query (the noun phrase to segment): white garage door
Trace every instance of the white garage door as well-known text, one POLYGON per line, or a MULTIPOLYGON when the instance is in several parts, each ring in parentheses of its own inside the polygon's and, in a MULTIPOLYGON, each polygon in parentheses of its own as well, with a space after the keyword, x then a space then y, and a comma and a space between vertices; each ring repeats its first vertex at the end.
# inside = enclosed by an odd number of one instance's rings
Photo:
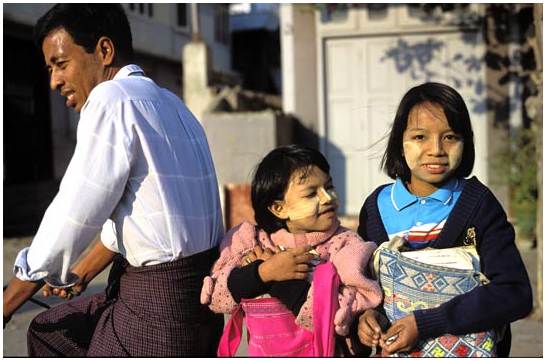
POLYGON ((391 181, 379 168, 380 161, 386 146, 388 134, 400 99, 409 88, 427 81, 443 82, 456 88, 463 96, 469 108, 474 130, 477 156, 473 173, 486 182, 485 160, 487 156, 485 112, 473 108, 482 106, 484 96, 479 93, 479 84, 485 84, 485 70, 479 60, 483 55, 484 47, 477 35, 456 33, 441 33, 433 35, 382 36, 335 39, 327 39, 325 45, 325 126, 322 150, 326 155, 332 167, 332 176, 341 199, 341 214, 357 215, 365 198, 379 185, 391 181))

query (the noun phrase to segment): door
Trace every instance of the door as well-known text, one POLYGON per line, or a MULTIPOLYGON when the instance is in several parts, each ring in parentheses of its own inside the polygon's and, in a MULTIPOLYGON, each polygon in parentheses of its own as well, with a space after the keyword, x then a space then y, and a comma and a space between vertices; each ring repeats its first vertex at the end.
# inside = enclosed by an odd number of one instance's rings
POLYGON ((483 104, 485 97, 479 90, 485 82, 484 67, 479 60, 483 56, 484 46, 477 34, 454 32, 420 35, 396 36, 392 35, 329 39, 325 43, 325 130, 323 151, 331 165, 331 172, 341 200, 340 213, 348 215, 357 215, 364 200, 377 186, 392 181, 380 168, 380 162, 387 144, 388 135, 400 100, 410 87, 429 81, 443 82, 457 89, 462 95, 469 109, 475 135, 476 157, 474 172, 482 181, 487 181, 485 163, 487 152, 485 133, 486 119, 483 104))

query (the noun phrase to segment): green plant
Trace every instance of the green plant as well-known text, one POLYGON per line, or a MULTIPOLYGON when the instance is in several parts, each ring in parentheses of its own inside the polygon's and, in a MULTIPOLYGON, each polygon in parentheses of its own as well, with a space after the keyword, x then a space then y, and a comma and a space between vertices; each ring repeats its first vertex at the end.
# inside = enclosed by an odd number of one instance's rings
POLYGON ((527 240, 535 240, 535 235, 536 215, 538 190, 537 185, 536 137, 535 132, 532 128, 525 128, 522 127, 511 130, 510 148, 505 152, 496 155, 493 161, 496 169, 507 175, 507 181, 510 191, 510 208, 511 214, 515 220, 519 232, 519 236, 527 240))

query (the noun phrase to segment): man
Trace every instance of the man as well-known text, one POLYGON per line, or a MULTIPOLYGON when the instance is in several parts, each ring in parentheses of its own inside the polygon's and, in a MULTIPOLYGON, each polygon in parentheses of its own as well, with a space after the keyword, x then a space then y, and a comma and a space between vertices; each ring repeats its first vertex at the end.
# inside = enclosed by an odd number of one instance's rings
POLYGON ((196 119, 175 95, 159 87, 137 66, 130 63, 132 56, 132 39, 128 20, 120 5, 58 4, 38 20, 35 29, 36 43, 42 49, 51 78, 50 86, 66 98, 66 105, 80 112, 76 149, 61 183, 59 192, 47 210, 32 244, 17 255, 14 268, 15 276, 4 293, 4 327, 15 311, 47 281, 70 282, 71 271, 79 277, 79 283, 67 290, 76 294, 115 258, 106 292, 60 305, 37 316, 28 329, 29 356, 213 356, 224 324, 222 315, 215 315, 199 302, 201 284, 217 256, 217 246, 223 232, 216 176, 204 131, 196 119), (71 269, 72 265, 102 229, 101 240, 71 269))

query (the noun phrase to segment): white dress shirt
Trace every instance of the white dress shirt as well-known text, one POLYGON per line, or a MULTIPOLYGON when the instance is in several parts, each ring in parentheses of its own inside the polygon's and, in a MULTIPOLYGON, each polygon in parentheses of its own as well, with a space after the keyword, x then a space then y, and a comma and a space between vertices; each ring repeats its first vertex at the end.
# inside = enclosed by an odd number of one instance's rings
POLYGON ((132 266, 143 266, 168 262, 204 251, 216 246, 223 235, 223 228, 217 182, 211 155, 203 128, 177 96, 167 90, 160 88, 135 65, 129 65, 122 68, 112 80, 100 83, 93 89, 81 110, 77 133, 77 143, 74 154, 60 185, 59 191, 46 212, 31 246, 20 251, 15 261, 14 272, 17 278, 32 281, 56 277, 65 281, 70 267, 101 231, 101 240, 108 249, 122 254, 132 266))

